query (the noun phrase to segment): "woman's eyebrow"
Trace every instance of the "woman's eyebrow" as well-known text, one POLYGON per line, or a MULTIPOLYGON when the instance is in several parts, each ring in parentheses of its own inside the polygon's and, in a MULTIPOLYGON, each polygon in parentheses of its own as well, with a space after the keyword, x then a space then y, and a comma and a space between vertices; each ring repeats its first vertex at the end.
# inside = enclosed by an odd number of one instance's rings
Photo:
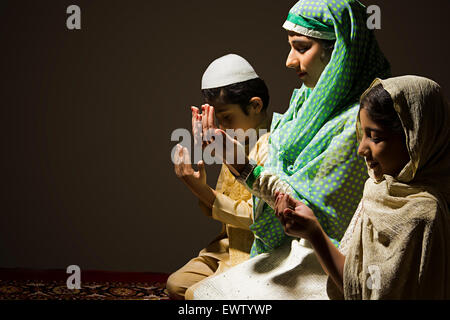
POLYGON ((288 39, 288 41, 297 42, 307 42, 311 41, 311 39, 305 36, 289 36, 288 39))
MULTIPOLYGON (((298 44, 296 43, 301 44, 307 44, 309 43, 308 40, 298 39, 294 40, 292 40, 292 44, 298 44)), ((290 43, 289 40, 288 43, 290 43)))

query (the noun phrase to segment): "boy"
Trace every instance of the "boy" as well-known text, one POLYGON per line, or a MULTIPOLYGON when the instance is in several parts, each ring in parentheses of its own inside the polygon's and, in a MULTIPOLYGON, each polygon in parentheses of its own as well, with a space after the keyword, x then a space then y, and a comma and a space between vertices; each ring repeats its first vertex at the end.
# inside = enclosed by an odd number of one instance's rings
MULTIPOLYGON (((237 182, 227 167, 223 164, 215 190, 206 184, 206 174, 203 161, 198 163, 198 172, 194 171, 188 160, 175 163, 175 171, 177 175, 199 199, 200 207, 205 214, 222 223, 222 230, 219 236, 215 239, 194 258, 170 276, 167 282, 167 288, 169 295, 172 299, 182 299, 191 296, 196 284, 212 275, 223 271, 248 259, 251 246, 253 242, 253 235, 249 228, 252 223, 252 196, 241 184, 237 182)), ((245 59, 235 54, 229 54, 213 61, 202 76, 202 92, 205 102, 214 106, 219 127, 224 130, 229 129, 256 130, 263 129, 267 131, 270 127, 266 111, 269 101, 268 89, 264 82, 245 59)), ((267 154, 268 132, 260 137, 248 156, 261 165, 265 162, 267 154)), ((199 115, 199 110, 192 106, 193 124, 194 131, 194 121, 202 118, 206 114, 199 115)), ((176 156, 180 159, 187 159, 187 149, 179 148, 176 156)), ((249 145, 245 146, 248 154, 249 145)))

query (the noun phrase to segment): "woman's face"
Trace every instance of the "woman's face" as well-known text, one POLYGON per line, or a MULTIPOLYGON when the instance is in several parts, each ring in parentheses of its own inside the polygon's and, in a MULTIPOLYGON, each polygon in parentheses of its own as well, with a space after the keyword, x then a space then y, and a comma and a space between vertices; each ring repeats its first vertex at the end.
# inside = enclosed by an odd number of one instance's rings
POLYGON ((307 87, 314 88, 318 81, 322 73, 329 61, 329 57, 324 61, 323 57, 324 53, 324 49, 321 42, 309 37, 301 35, 290 30, 288 33, 288 41, 291 48, 286 61, 286 66, 295 70, 299 77, 307 87))
POLYGON ((379 125, 371 119, 366 109, 361 108, 359 116, 363 136, 358 149, 358 154, 364 157, 369 168, 373 170, 374 175, 377 180, 380 180, 383 176, 385 174, 396 177, 409 161, 410 157, 406 145, 406 140, 403 133, 393 132, 379 125))

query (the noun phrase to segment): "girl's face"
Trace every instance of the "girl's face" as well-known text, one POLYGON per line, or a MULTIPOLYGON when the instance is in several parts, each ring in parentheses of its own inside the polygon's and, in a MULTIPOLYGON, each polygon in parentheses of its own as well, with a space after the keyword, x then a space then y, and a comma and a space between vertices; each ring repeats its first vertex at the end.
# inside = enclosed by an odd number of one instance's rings
POLYGON ((381 180, 384 174, 396 177, 409 161, 410 157, 406 145, 406 140, 403 133, 394 132, 380 126, 371 119, 366 109, 361 108, 359 116, 363 136, 358 149, 358 154, 364 157, 369 168, 373 170, 374 175, 377 180, 381 180))
POLYGON ((323 59, 324 51, 322 44, 312 38, 301 35, 290 30, 288 33, 288 39, 291 49, 287 57, 286 66, 295 70, 299 77, 307 87, 311 88, 315 87, 322 73, 329 61, 329 57, 325 60, 323 59))

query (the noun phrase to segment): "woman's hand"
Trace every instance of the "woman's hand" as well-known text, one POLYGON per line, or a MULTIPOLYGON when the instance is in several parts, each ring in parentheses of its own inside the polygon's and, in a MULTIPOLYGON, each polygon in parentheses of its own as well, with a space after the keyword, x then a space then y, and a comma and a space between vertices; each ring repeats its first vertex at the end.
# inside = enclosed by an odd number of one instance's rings
POLYGON ((304 238, 310 241, 318 234, 320 234, 322 230, 320 225, 312 210, 303 203, 294 199, 286 194, 280 193, 276 193, 275 213, 283 226, 284 230, 287 235, 299 238, 304 238))
POLYGON ((286 234, 294 237, 303 238, 307 240, 311 243, 323 269, 332 279, 343 293, 343 273, 345 261, 345 257, 333 244, 320 225, 312 210, 300 201, 294 199, 288 195, 277 192, 275 193, 276 199, 275 212, 283 226, 286 234))
POLYGON ((177 177, 185 183, 192 192, 195 195, 206 205, 211 208, 215 200, 216 196, 215 192, 207 183, 207 177, 205 167, 203 161, 199 161, 198 166, 199 171, 195 171, 192 167, 188 149, 177 144, 177 148, 174 155, 175 167, 174 167, 177 177))

